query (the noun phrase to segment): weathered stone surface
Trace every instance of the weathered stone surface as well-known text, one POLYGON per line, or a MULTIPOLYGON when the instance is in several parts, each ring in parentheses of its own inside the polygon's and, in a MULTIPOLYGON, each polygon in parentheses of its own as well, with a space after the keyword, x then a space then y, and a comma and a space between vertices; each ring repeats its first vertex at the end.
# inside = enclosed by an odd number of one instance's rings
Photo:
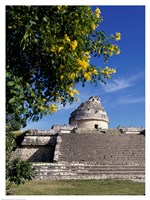
POLYGON ((78 134, 74 133, 74 134, 61 134, 62 140, 60 147, 60 153, 58 161, 62 161, 71 162, 75 161, 82 162, 102 162, 111 163, 115 162, 122 163, 126 162, 130 164, 136 163, 141 165, 144 164, 145 160, 145 137, 142 135, 137 135, 115 134, 99 134, 95 133, 87 134, 86 133, 82 134, 78 134))
POLYGON ((51 129, 49 130, 54 130, 58 132, 58 131, 63 130, 71 131, 72 130, 78 126, 75 125, 53 125, 51 129))
POLYGON ((25 137, 22 143, 23 146, 40 146, 49 145, 54 146, 56 144, 56 140, 57 136, 25 136, 25 137))
POLYGON ((58 162, 59 157, 61 153, 60 152, 60 147, 62 140, 61 135, 58 135, 57 138, 57 140, 55 148, 54 156, 53 160, 54 162, 58 162))
POLYGON ((144 132, 142 131, 146 131, 141 127, 131 127, 133 126, 129 127, 120 127, 122 126, 118 127, 118 128, 120 131, 120 132, 128 134, 139 134, 144 132))
POLYGON ((29 130, 26 132, 26 136, 48 136, 57 134, 58 131, 54 129, 45 130, 41 130, 31 129, 33 130, 29 130))
POLYGON ((139 180, 144 181, 145 179, 145 167, 143 166, 128 165, 126 164, 122 165, 116 164, 107 164, 99 163, 91 162, 93 163, 81 162, 83 163, 75 162, 70 163, 64 162, 62 163, 41 163, 33 164, 33 166, 35 170, 35 179, 50 179, 54 180, 59 179, 104 179, 111 178, 139 180))
POLYGON ((72 125, 76 125, 80 128, 91 128, 95 129, 100 128, 108 128, 109 120, 109 119, 106 112, 103 107, 99 98, 100 97, 94 96, 93 96, 89 98, 89 100, 81 104, 76 110, 72 112, 70 117, 69 120, 69 124, 72 125))
POLYGON ((12 159, 19 158, 20 158, 25 161, 26 160, 28 160, 32 162, 53 162, 54 151, 54 147, 48 146, 47 147, 43 146, 39 147, 35 146, 36 147, 29 147, 17 148, 15 152, 13 153, 12 158, 12 159))
POLYGON ((46 130, 45 132, 43 131, 34 130, 27 132, 27 133, 24 137, 24 139, 21 144, 21 147, 16 149, 12 154, 12 159, 19 158, 20 158, 23 160, 28 160, 34 162, 53 162, 54 155, 56 142, 57 140, 57 134, 48 134, 48 132, 46 130))

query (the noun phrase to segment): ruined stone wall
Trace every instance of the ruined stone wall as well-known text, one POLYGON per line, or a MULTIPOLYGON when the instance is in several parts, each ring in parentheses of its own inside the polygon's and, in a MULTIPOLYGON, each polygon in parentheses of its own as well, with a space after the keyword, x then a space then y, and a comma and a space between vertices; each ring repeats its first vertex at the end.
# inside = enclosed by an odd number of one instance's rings
POLYGON ((19 158, 20 158, 23 160, 28 160, 32 162, 53 162, 54 152, 55 154, 55 148, 57 141, 57 133, 53 133, 56 131, 47 131, 31 130, 27 132, 19 148, 16 149, 12 154, 12 159, 19 158))
POLYGON ((65 130, 71 130, 77 127, 76 125, 54 125, 53 124, 52 129, 49 130, 54 130, 58 132, 58 131, 62 129, 65 130))
POLYGON ((13 158, 20 158, 25 161, 28 160, 32 162, 53 162, 54 151, 54 149, 55 151, 54 146, 37 146, 33 147, 27 146, 25 148, 25 146, 21 148, 19 148, 14 152, 15 156, 14 154, 13 158))

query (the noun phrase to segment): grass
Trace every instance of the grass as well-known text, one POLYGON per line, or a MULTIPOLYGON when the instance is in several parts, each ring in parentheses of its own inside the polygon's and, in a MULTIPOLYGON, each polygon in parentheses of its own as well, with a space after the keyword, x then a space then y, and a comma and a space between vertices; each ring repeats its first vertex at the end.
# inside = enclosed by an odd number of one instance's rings
POLYGON ((108 179, 106 180, 44 180, 36 181, 36 180, 28 182, 23 185, 18 186, 14 185, 13 185, 11 189, 15 191, 16 195, 144 195, 145 191, 145 184, 143 183, 135 182, 124 180, 114 180, 108 179))

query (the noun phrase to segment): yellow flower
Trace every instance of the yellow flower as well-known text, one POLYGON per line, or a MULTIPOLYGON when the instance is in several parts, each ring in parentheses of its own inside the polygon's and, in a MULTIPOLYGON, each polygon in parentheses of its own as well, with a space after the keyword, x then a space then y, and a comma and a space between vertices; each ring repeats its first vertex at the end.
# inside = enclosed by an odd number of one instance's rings
POLYGON ((95 30, 96 28, 96 26, 93 22, 91 26, 92 30, 95 30))
POLYGON ((98 75, 98 72, 95 68, 93 71, 93 74, 98 75))
POLYGON ((68 38, 67 34, 65 34, 65 40, 69 42, 71 41, 69 37, 68 38))
POLYGON ((70 45, 71 45, 72 50, 75 50, 78 44, 76 40, 72 41, 70 45))
POLYGON ((77 62, 77 63, 79 66, 79 70, 86 70, 89 65, 88 61, 89 63, 89 61, 82 60, 78 59, 77 62))
POLYGON ((83 52, 83 56, 88 59, 89 58, 91 58, 90 54, 89 56, 90 52, 86 51, 87 52, 83 52))
POLYGON ((46 99, 44 98, 41 100, 44 102, 46 102, 46 99))
POLYGON ((62 74, 60 78, 62 81, 64 78, 64 76, 62 74))
POLYGON ((102 53, 101 52, 100 48, 99 50, 98 48, 98 54, 102 53))
POLYGON ((116 70, 114 69, 112 69, 112 73, 116 73, 116 70))
POLYGON ((57 6, 57 9, 60 10, 61 10, 61 7, 63 6, 57 6))
POLYGON ((72 97, 74 97, 74 92, 72 91, 68 93, 70 94, 69 95, 72 97))
POLYGON ((110 50, 109 55, 112 56, 113 54, 112 50, 111 52, 110 50))
POLYGON ((99 8, 96 8, 95 13, 96 17, 99 17, 101 13, 101 12, 99 8))
POLYGON ((111 47, 111 51, 114 51, 115 47, 116 46, 112 44, 111 47))
POLYGON ((65 48, 61 46, 61 47, 58 48, 58 52, 59 52, 63 49, 65 48))
POLYGON ((111 74, 116 73, 116 70, 112 68, 109 68, 107 65, 104 69, 103 71, 102 69, 100 70, 101 74, 104 74, 102 75, 107 76, 108 79, 108 75, 111 74))
POLYGON ((84 74, 84 78, 89 81, 91 81, 91 75, 90 77, 91 73, 89 72, 85 72, 84 74))
POLYGON ((95 51, 96 50, 96 46, 93 46, 93 50, 95 51))
POLYGON ((58 110, 55 104, 51 104, 53 105, 50 105, 50 108, 52 112, 54 112, 58 110))
POLYGON ((40 108, 43 112, 45 109, 45 107, 44 106, 40 106, 40 108))
POLYGON ((80 95, 79 94, 78 90, 74 89, 73 91, 72 88, 69 88, 69 92, 68 92, 71 97, 74 97, 74 94, 80 95))
POLYGON ((70 79, 74 80, 74 79, 76 75, 74 72, 69 75, 70 79))
POLYGON ((54 45, 50 48, 50 51, 56 53, 57 49, 54 45))
POLYGON ((78 90, 74 89, 73 92, 78 95, 79 95, 79 94, 78 90))
POLYGON ((120 54, 120 50, 119 50, 115 52, 116 54, 116 55, 120 54))
POLYGON ((121 39, 121 34, 118 32, 116 32, 115 40, 117 41, 121 39))
POLYGON ((88 51, 84 52, 84 54, 89 55, 89 53, 91 52, 88 51))

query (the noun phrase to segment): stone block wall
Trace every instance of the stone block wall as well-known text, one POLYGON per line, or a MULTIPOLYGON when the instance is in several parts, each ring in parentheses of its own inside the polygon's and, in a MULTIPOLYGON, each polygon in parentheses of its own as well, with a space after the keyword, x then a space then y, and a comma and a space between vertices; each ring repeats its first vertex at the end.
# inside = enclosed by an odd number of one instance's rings
POLYGON ((80 134, 76 133, 71 133, 73 134, 62 134, 61 137, 62 141, 60 147, 60 154, 58 159, 58 163, 63 161, 68 162, 75 162, 73 161, 82 162, 91 162, 112 163, 124 163, 141 165, 145 163, 145 136, 141 135, 137 135, 117 134, 103 134, 93 133, 89 134, 89 133, 80 134))
POLYGON ((89 129, 87 128, 92 129, 99 129, 97 128, 107 129, 108 127, 108 122, 100 120, 95 119, 91 120, 93 119, 87 120, 89 119, 85 120, 87 119, 83 119, 79 121, 78 122, 78 127, 80 128, 84 128, 89 129))
POLYGON ((54 147, 48 146, 37 146, 33 147, 27 146, 23 146, 25 147, 19 148, 14 152, 15 156, 14 154, 13 158, 18 158, 18 157, 25 161, 26 160, 28 160, 32 162, 53 162, 54 150, 55 150, 54 147))
POLYGON ((14 151, 12 155, 12 159, 20 157, 22 160, 28 160, 32 162, 53 162, 54 155, 55 151, 55 148, 57 140, 57 133, 54 134, 54 131, 44 131, 32 130, 28 132, 27 132, 19 148, 18 148, 14 151))

